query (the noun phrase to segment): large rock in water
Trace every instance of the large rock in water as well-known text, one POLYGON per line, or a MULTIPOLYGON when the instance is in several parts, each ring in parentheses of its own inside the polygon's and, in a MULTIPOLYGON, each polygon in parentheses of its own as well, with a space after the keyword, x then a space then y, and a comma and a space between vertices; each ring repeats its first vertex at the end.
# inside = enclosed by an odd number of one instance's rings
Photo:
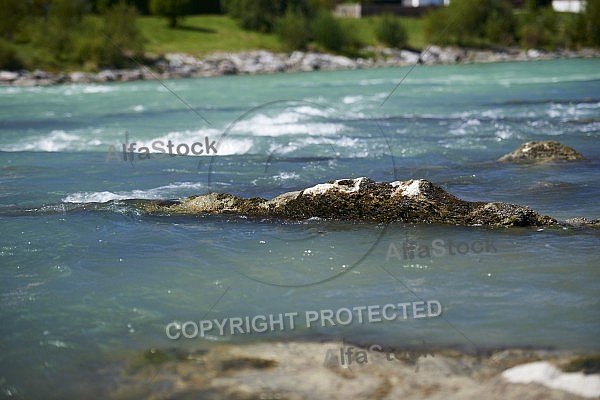
POLYGON ((177 202, 160 202, 152 201, 138 202, 137 206, 150 213, 187 215, 208 214, 229 214, 288 219, 304 219, 315 217, 328 219, 385 222, 432 223, 470 225, 501 226, 549 226, 559 224, 555 219, 537 213, 528 207, 503 203, 470 202, 462 200, 426 180, 417 180, 386 182, 377 182, 364 177, 353 179, 342 179, 314 186, 303 190, 285 193, 270 200, 259 198, 242 198, 231 194, 217 193, 189 197, 177 202))
POLYGON ((532 163, 559 161, 568 161, 585 160, 587 159, 575 150, 556 141, 531 141, 523 144, 514 151, 503 156, 498 159, 499 162, 532 163))

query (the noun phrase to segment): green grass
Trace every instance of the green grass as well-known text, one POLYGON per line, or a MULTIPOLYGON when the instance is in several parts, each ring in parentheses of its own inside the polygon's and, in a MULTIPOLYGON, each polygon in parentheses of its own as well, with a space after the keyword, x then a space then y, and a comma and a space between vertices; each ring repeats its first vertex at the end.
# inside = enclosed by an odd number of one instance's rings
MULTIPOLYGON (((359 19, 347 18, 342 18, 343 22, 353 27, 353 28, 363 40, 365 44, 374 46, 378 44, 375 34, 375 27, 378 22, 379 17, 367 17, 359 19)), ((407 17, 397 17, 406 30, 408 35, 408 44, 410 48, 417 49, 423 49, 426 45, 423 29, 423 22, 421 18, 407 17)))
MULTIPOLYGON (((281 40, 275 35, 242 30, 231 17, 219 15, 196 15, 183 18, 179 27, 172 29, 168 27, 166 19, 152 16, 142 16, 137 19, 138 28, 145 39, 145 52, 156 57, 167 53, 185 53, 200 57, 217 52, 236 52, 263 49, 275 52, 285 52, 289 51, 281 40)), ((32 41, 24 41, 13 47, 27 69, 43 68, 52 72, 81 70, 92 71, 97 69, 94 64, 88 63, 81 65, 68 58, 57 58, 52 50, 37 45, 32 41)), ((342 23, 350 27, 361 39, 362 45, 379 46, 374 30, 378 20, 377 16, 358 19, 344 18, 342 23)), ((82 44, 82 40, 105 40, 100 34, 103 23, 102 17, 95 15, 85 15, 83 24, 88 28, 87 39, 82 35, 73 35, 70 45, 73 49, 82 44)), ((408 43, 411 48, 418 49, 423 48, 425 44, 422 28, 422 19, 401 17, 399 18, 407 30, 409 37, 408 43)), ((33 24, 22 29, 33 36, 38 28, 33 24)), ((309 48, 321 50, 315 43, 309 48)))
POLYGON ((168 28, 165 19, 147 16, 138 18, 138 27, 147 41, 145 46, 146 52, 157 55, 167 53, 180 52, 200 56, 216 52, 238 52, 247 50, 262 49, 278 52, 284 50, 284 46, 276 35, 245 31, 238 27, 232 19, 226 16, 206 15, 187 16, 183 19, 179 27, 174 29, 168 28))
MULTIPOLYGON (((234 20, 226 16, 206 15, 187 16, 182 22, 180 27, 175 29, 169 29, 165 20, 155 17, 140 17, 137 24, 146 40, 146 52, 153 54, 160 54, 178 52, 201 56, 220 51, 225 52, 236 52, 249 50, 262 49, 278 52, 286 51, 285 46, 276 35, 245 31, 238 27, 234 20)), ((366 45, 378 45, 373 28, 378 20, 375 16, 361 19, 344 18, 344 23, 350 25, 358 34, 366 45)), ((425 44, 424 36, 422 30, 422 20, 415 18, 400 17, 401 22, 407 30, 409 37, 409 46, 418 49, 423 48, 425 44)))

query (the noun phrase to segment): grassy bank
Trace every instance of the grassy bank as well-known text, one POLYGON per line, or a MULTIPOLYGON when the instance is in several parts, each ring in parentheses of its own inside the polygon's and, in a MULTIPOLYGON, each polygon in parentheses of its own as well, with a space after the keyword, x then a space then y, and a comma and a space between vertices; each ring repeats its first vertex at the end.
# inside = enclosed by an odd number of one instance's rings
MULTIPOLYGON (((267 34, 242 30, 229 16, 203 15, 186 17, 179 28, 169 30, 163 19, 155 17, 140 17, 137 24, 146 40, 146 51, 153 54, 162 54, 170 52, 180 52, 200 56, 219 51, 228 52, 238 52, 248 50, 264 49, 277 52, 286 50, 285 46, 275 34, 267 34)), ((359 19, 342 18, 343 23, 350 25, 363 41, 367 45, 375 46, 379 44, 374 33, 375 21, 373 17, 359 19)), ((409 34, 409 46, 415 48, 422 48, 425 44, 422 20, 417 18, 399 18, 409 34)))
POLYGON ((138 27, 146 40, 145 47, 146 52, 153 54, 160 54, 178 52, 199 56, 220 51, 227 52, 238 52, 247 50, 262 49, 274 51, 283 51, 284 47, 278 38, 274 35, 242 30, 232 19, 226 16, 208 15, 187 16, 178 28, 172 29, 167 27, 165 20, 157 17, 146 16, 138 18, 138 27))
MULTIPOLYGON (((222 15, 196 15, 186 17, 178 28, 172 29, 167 26, 164 18, 149 16, 142 16, 137 19, 137 25, 144 39, 144 52, 155 56, 167 53, 184 53, 200 57, 211 53, 220 52, 234 53, 244 51, 263 49, 275 52, 284 52, 289 51, 277 35, 244 30, 240 28, 232 18, 222 15)), ((48 47, 38 46, 32 41, 14 47, 25 68, 31 70, 39 68, 54 72, 79 70, 92 71, 98 68, 92 63, 82 65, 69 57, 57 58, 48 47)), ((366 46, 375 46, 379 45, 374 32, 375 18, 353 19, 343 19, 343 23, 349 25, 358 35, 366 46)), ((425 44, 422 20, 414 18, 400 18, 409 33, 409 46, 413 48, 422 48, 425 44)), ((99 33, 102 26, 102 17, 94 15, 86 15, 83 22, 89 27, 95 27, 99 33)), ((94 40, 99 42, 108 40, 99 35, 94 40)))

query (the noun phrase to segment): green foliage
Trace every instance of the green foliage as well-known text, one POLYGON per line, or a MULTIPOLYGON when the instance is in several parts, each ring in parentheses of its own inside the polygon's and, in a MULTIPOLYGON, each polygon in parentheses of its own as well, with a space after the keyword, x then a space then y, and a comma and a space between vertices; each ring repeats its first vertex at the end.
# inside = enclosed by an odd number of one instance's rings
POLYGON ((423 30, 426 42, 438 44, 454 44, 448 37, 445 30, 448 24, 452 20, 447 7, 441 7, 436 9, 428 11, 423 18, 423 30))
POLYGON ((285 4, 279 0, 222 0, 222 4, 226 12, 232 17, 237 20, 241 27, 245 29, 261 32, 272 32, 275 27, 275 22, 278 17, 282 16, 285 10, 285 4))
POLYGON ((526 48, 553 49, 557 46, 558 41, 556 36, 558 31, 559 21, 559 16, 551 7, 545 8, 533 8, 522 15, 521 30, 520 36, 521 38, 521 45, 526 48))
POLYGON ((509 45, 515 41, 517 22, 510 5, 504 0, 453 0, 447 8, 442 8, 428 13, 425 17, 425 31, 427 40, 431 42, 437 40, 437 44, 452 44, 466 46, 477 46, 495 44, 509 45))
POLYGON ((493 9, 486 20, 485 27, 484 36, 491 44, 506 46, 513 44, 516 40, 517 24, 517 20, 508 4, 502 1, 493 9))
POLYGON ((379 41, 391 47, 402 48, 407 45, 408 36, 406 30, 400 22, 398 18, 391 14, 386 14, 381 17, 376 26, 375 29, 376 36, 379 41))
POLYGON ((580 39, 585 45, 600 47, 600 0, 587 0, 585 10, 581 17, 581 27, 580 31, 582 35, 580 39))
POLYGON ((97 66, 110 66, 122 68, 132 63, 130 58, 143 58, 143 52, 144 40, 135 22, 137 17, 137 11, 135 7, 127 5, 123 0, 110 8, 105 14, 103 24, 102 46, 94 61, 97 66), (110 40, 106 39, 105 34, 110 40))
POLYGON ((23 62, 19 57, 15 48, 12 44, 0 39, 0 70, 18 70, 23 68, 23 62))
POLYGON ((329 11, 322 10, 317 15, 312 22, 311 27, 313 38, 317 43, 327 49, 332 51, 351 55, 357 53, 357 49, 362 46, 362 42, 350 25, 344 24, 333 16, 329 11))
POLYGON ((285 44, 288 50, 305 49, 310 39, 310 35, 308 22, 306 18, 303 14, 289 10, 288 10, 283 17, 279 18, 275 25, 275 31, 279 37, 285 44))
POLYGON ((190 9, 190 0, 150 0, 149 7, 151 13, 155 15, 166 17, 170 28, 175 28, 182 17, 189 15, 190 9))
POLYGON ((86 27, 83 23, 83 16, 88 9, 88 5, 85 1, 79 0, 53 0, 51 4, 48 8, 48 15, 37 17, 32 21, 32 29, 30 31, 30 36, 31 40, 36 47, 42 47, 51 54, 51 58, 57 63, 71 61, 76 38, 86 34, 86 27))
POLYGON ((30 69, 43 68, 50 70, 59 70, 76 66, 78 69, 93 70, 103 67, 125 67, 131 64, 129 56, 142 56, 143 40, 136 26, 136 9, 122 1, 111 6, 105 13, 102 20, 90 18, 90 4, 85 0, 33 0, 27 3, 27 16, 20 20, 19 29, 12 40, 20 46, 15 48, 9 43, 2 46, 0 64, 5 68, 25 67, 30 69), (108 36, 114 43, 107 39, 104 35, 108 36))
POLYGON ((20 24, 26 15, 26 8, 25 3, 21 0, 0 0, 0 38, 4 38, 8 40, 12 40, 15 33, 18 29, 20 24))
POLYGON ((584 356, 578 357, 570 361, 567 365, 562 368, 564 372, 579 372, 581 371, 585 374, 596 374, 600 373, 600 356, 596 355, 591 356, 584 356))
POLYGON ((144 40, 136 24, 138 13, 135 7, 129 5, 123 1, 121 1, 110 8, 104 15, 104 34, 109 37, 114 44, 126 53, 132 56, 141 56, 143 50, 144 40))
POLYGON ((322 10, 312 22, 312 30, 315 41, 330 50, 337 51, 339 52, 344 47, 345 43, 344 33, 341 24, 328 12, 322 10))

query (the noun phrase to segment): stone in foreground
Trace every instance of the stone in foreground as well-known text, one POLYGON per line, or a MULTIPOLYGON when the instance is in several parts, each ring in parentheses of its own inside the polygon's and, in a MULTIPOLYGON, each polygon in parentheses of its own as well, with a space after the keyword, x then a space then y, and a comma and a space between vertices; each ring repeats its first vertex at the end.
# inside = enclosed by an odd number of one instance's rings
POLYGON ((500 157, 497 161, 502 162, 525 163, 538 163, 560 161, 576 161, 585 160, 587 159, 575 150, 556 141, 531 141, 523 144, 518 148, 512 152, 500 157))
POLYGON ((152 202, 137 203, 139 207, 150 213, 177 215, 222 214, 289 219, 304 219, 316 217, 327 219, 384 222, 427 223, 494 226, 551 226, 559 224, 555 219, 537 213, 528 207, 503 203, 469 202, 458 198, 426 180, 417 180, 386 182, 379 182, 364 177, 353 179, 342 179, 297 191, 285 193, 271 200, 256 198, 248 199, 229 194, 217 193, 189 197, 177 202, 152 202))

